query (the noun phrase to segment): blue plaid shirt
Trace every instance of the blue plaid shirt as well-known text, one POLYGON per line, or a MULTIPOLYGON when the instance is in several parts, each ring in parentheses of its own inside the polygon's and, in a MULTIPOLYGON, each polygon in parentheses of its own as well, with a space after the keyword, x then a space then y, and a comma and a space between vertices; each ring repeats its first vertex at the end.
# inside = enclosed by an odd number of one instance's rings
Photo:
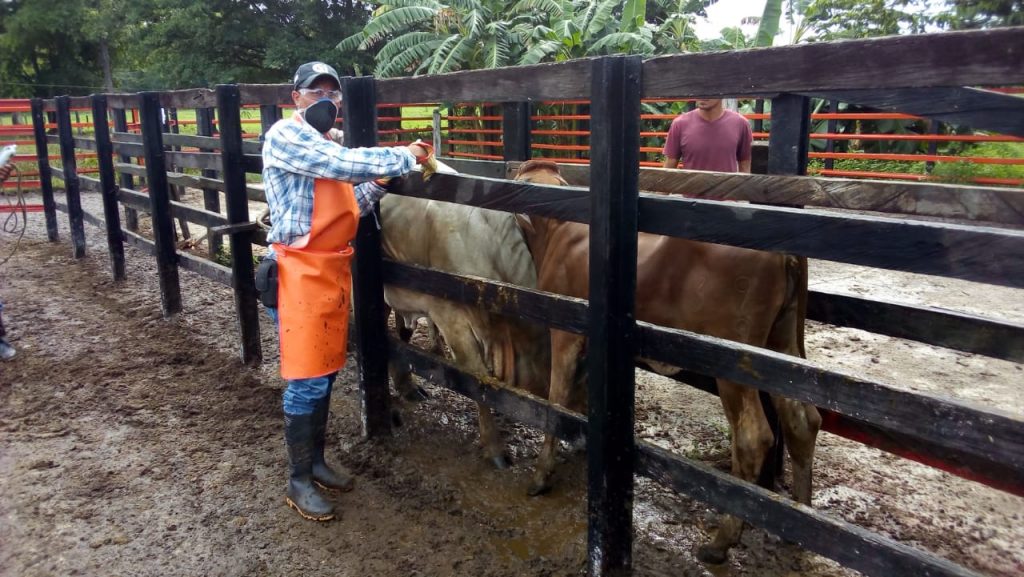
POLYGON ((303 120, 299 123, 294 118, 279 120, 267 131, 262 151, 264 181, 266 198, 270 209, 271 228, 266 240, 287 245, 310 231, 312 217, 314 181, 317 177, 355 183, 355 195, 361 214, 367 214, 373 209, 374 203, 386 193, 385 189, 369 181, 381 177, 395 177, 411 172, 417 160, 405 147, 383 148, 347 148, 327 139, 303 120))

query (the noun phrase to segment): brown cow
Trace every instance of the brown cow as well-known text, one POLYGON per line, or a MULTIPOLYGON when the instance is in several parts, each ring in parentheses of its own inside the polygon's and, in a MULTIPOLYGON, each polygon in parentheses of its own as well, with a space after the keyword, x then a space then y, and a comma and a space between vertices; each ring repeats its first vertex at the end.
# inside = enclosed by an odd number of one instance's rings
MULTIPOLYGON (((804 358, 803 328, 806 306, 806 260, 792 256, 641 233, 638 239, 638 262, 636 296, 636 318, 647 322, 709 335, 804 358)), ((526 236, 538 268, 538 289, 579 298, 588 298, 589 268, 589 227, 583 224, 531 217, 526 236)), ((732 474, 750 482, 756 481, 774 439, 759 399, 758 391, 726 380, 717 379, 719 393, 731 430, 732 474)), ((813 405, 773 396, 793 465, 793 495, 799 502, 810 505, 812 463, 815 439, 822 419, 813 405)), ((573 379, 584 350, 584 337, 552 329, 550 401, 582 412, 585 396, 573 379)), ((728 515, 722 517, 715 539, 701 547, 697 555, 703 562, 723 563, 729 547, 737 542, 743 527, 742 520, 728 515)), ((557 440, 548 434, 542 449, 530 494, 541 494, 549 489, 557 451, 557 440)), ((541 184, 566 185, 553 162, 529 160, 521 166, 515 179, 541 184)))

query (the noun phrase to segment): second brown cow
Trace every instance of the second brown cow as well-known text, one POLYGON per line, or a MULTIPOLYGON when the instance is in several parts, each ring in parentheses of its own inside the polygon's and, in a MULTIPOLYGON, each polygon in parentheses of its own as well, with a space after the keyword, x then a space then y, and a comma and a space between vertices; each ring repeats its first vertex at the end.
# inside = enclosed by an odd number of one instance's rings
MULTIPOLYGON (((636 316, 639 320, 726 339, 804 358, 804 326, 807 292, 806 260, 792 256, 641 233, 638 239, 638 261, 636 295, 636 316)), ((589 227, 583 224, 532 217, 524 227, 537 268, 539 290, 585 299, 589 293, 589 227)), ((751 482, 756 481, 774 439, 756 390, 724 379, 717 379, 718 390, 731 430, 732 474, 751 482)), ((821 418, 815 406, 783 398, 772 397, 792 462, 794 499, 810 505, 813 452, 821 418)), ((552 329, 550 401, 584 413, 585 394, 575 377, 586 344, 583 336, 552 329)), ((729 548, 738 541, 743 525, 742 519, 726 515, 721 519, 716 536, 697 553, 704 562, 723 563, 729 548)), ((549 489, 558 446, 556 438, 547 435, 529 493, 538 495, 549 489)), ((547 161, 528 161, 521 166, 516 179, 540 184, 565 185, 555 164, 547 161)))

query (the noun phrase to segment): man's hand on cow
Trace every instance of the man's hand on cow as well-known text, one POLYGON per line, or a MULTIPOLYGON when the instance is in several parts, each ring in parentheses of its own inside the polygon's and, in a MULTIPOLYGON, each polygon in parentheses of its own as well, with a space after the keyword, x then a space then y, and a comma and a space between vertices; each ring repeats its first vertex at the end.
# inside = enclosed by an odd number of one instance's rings
POLYGON ((409 152, 413 154, 416 159, 417 163, 422 164, 427 158, 433 154, 433 147, 423 142, 422 140, 418 139, 408 145, 409 152))
POLYGON ((340 145, 344 146, 344 133, 342 130, 335 128, 331 128, 327 134, 330 139, 334 142, 340 145))
POLYGON ((433 147, 419 140, 409 145, 410 150, 416 157, 417 161, 422 167, 422 177, 424 181, 429 180, 438 170, 438 165, 434 153, 433 147))

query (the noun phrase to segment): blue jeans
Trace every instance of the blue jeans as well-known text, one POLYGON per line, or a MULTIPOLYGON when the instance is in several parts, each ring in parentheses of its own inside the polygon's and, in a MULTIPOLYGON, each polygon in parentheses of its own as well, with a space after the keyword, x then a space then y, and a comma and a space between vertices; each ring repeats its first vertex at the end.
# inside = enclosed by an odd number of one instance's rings
MULTIPOLYGON (((313 413, 317 403, 323 399, 330 397, 337 372, 325 376, 303 379, 287 380, 287 386, 283 395, 283 407, 285 413, 295 415, 307 415, 313 413)), ((275 327, 279 326, 277 308, 266 308, 269 315, 274 321, 275 327)))

